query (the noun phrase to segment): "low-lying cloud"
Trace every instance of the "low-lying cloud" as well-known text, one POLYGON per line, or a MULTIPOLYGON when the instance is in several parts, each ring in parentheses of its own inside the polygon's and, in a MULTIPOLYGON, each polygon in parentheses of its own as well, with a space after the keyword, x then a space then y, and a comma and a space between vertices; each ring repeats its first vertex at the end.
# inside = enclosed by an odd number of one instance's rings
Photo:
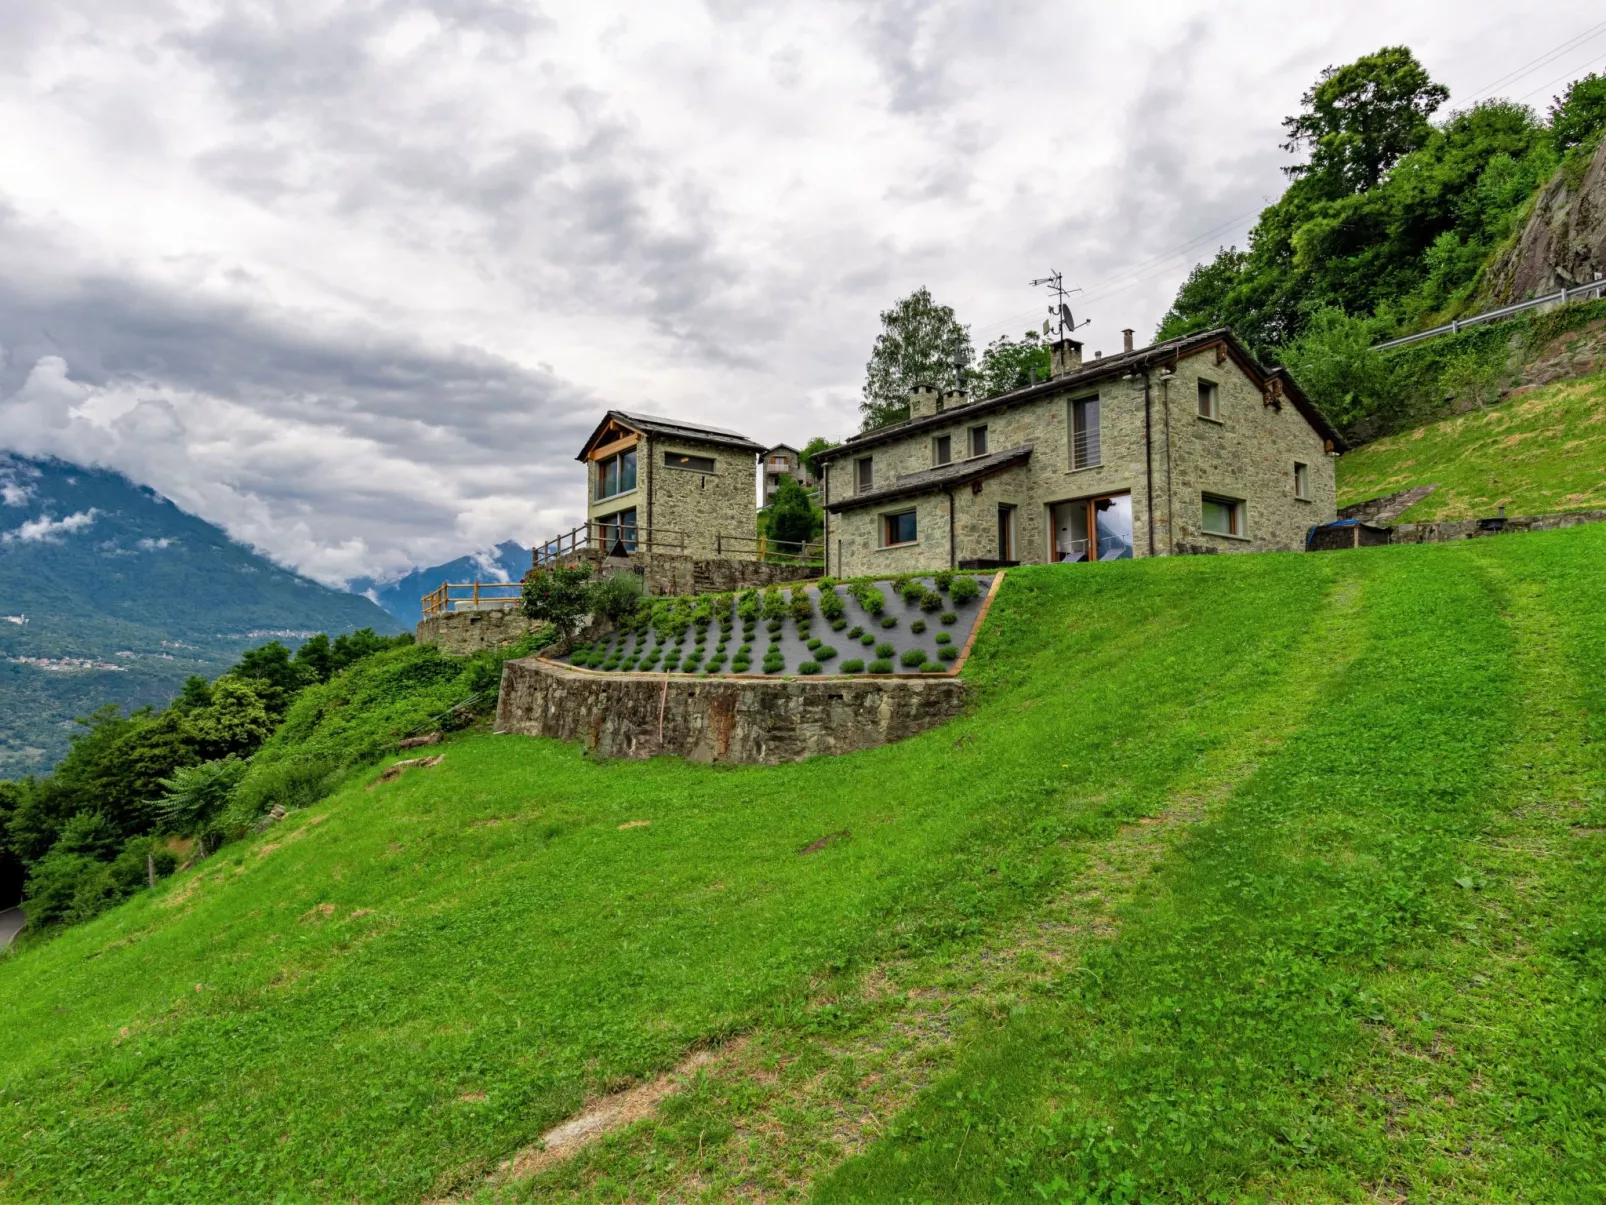
POLYGON ((64 536, 86 530, 94 521, 98 512, 93 508, 55 520, 47 515, 23 523, 17 528, 0 534, 0 541, 6 542, 37 543, 60 542, 64 536))

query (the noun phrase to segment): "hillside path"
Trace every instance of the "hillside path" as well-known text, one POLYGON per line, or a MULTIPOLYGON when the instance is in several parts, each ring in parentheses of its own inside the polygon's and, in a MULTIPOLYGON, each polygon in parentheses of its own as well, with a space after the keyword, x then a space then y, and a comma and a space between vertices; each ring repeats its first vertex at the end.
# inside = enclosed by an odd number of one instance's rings
POLYGON ((0 950, 7 949, 15 937, 26 924, 26 916, 20 908, 0 909, 0 950))

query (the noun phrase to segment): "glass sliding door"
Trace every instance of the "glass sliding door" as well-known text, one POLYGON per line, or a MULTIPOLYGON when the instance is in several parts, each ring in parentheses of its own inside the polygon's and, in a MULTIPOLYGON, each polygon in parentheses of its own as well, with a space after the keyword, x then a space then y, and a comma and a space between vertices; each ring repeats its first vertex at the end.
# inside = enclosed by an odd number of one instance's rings
POLYGON ((1054 533, 1054 561, 1064 563, 1076 563, 1097 560, 1130 559, 1133 555, 1132 507, 1130 494, 1120 494, 1058 503, 1051 508, 1054 533))

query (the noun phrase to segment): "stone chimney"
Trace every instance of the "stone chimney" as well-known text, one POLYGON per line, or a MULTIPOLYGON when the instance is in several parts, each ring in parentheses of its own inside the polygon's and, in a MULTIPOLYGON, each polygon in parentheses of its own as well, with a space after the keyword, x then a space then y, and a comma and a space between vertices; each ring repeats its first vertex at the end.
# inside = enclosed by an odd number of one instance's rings
POLYGON ((939 412, 946 412, 966 405, 969 401, 968 395, 962 388, 943 392, 938 406, 939 412))
POLYGON ((1050 344, 1051 360, 1051 378, 1057 378, 1076 371, 1082 366, 1082 343, 1065 337, 1050 344))
POLYGON ((939 393, 932 385, 917 385, 909 394, 910 419, 917 419, 934 415, 938 412, 939 393))
POLYGON ((1125 353, 1131 353, 1134 349, 1134 330, 1131 328, 1124 328, 1122 332, 1123 336, 1123 349, 1125 353))

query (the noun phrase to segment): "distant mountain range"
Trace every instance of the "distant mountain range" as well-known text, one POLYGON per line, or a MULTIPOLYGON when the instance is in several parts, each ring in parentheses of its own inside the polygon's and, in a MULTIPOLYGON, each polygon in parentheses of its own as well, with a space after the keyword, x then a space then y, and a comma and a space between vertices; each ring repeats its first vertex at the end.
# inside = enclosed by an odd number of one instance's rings
POLYGON ((371 599, 397 619, 410 626, 416 624, 422 616, 421 597, 445 582, 456 584, 477 581, 520 581, 531 567, 532 549, 510 541, 498 545, 484 554, 464 556, 441 565, 415 570, 399 578, 382 582, 366 578, 354 579, 347 588, 371 599))
POLYGON ((115 472, 0 452, 0 778, 46 770, 65 750, 76 720, 109 701, 129 706, 166 703, 191 673, 215 677, 249 647, 277 637, 291 644, 320 630, 333 634, 367 626, 391 634, 409 626, 366 597, 334 590, 278 565, 233 540, 223 531, 115 472))

